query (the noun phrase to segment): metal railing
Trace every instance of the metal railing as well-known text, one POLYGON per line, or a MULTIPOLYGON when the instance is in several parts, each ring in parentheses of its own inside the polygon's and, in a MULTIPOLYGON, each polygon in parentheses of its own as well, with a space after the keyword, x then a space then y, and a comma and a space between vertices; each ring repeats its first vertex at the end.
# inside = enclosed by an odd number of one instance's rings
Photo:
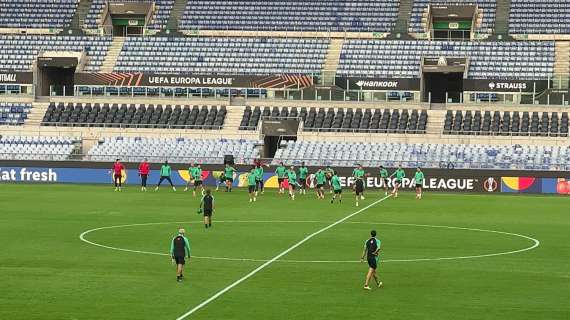
POLYGON ((161 124, 136 124, 114 123, 96 123, 74 122, 43 122, 42 120, 41 124, 42 126, 59 127, 75 127, 98 128, 132 129, 166 129, 189 130, 201 130, 206 131, 221 130, 225 127, 222 125, 183 125, 161 124))

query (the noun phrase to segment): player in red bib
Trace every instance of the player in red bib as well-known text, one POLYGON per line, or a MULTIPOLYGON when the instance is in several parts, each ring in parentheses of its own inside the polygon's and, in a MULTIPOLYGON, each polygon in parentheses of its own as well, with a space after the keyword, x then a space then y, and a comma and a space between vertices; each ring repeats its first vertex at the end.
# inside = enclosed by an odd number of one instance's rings
POLYGON ((147 182, 148 176, 150 172, 150 165, 147 161, 147 159, 144 159, 140 164, 138 169, 140 178, 141 178, 141 191, 147 191, 147 182))
POLYGON ((120 159, 116 159, 116 162, 113 164, 112 171, 114 182, 115 187, 115 191, 121 191, 122 185, 122 172, 125 168, 121 162, 120 163, 120 159))

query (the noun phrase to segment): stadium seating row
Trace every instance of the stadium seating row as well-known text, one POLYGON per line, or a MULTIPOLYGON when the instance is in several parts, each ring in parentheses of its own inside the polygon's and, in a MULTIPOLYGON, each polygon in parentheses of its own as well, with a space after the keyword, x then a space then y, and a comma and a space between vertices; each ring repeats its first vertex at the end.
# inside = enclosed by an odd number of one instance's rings
POLYGON ((472 111, 454 111, 449 110, 446 114, 444 126, 444 134, 486 135, 502 135, 525 136, 550 136, 557 137, 559 136, 568 137, 568 112, 563 112, 560 117, 557 112, 548 113, 544 111, 540 117, 538 112, 514 112, 504 111, 501 117, 500 111, 495 111, 491 117, 491 111, 486 111, 482 115, 480 111, 470 112, 472 111))
POLYGON ((161 162, 165 160, 175 163, 190 163, 196 161, 200 163, 217 164, 223 164, 223 155, 232 154, 239 163, 250 163, 255 159, 260 157, 259 151, 256 147, 259 141, 249 140, 213 139, 163 138, 119 137, 112 138, 105 138, 88 152, 88 159, 94 161, 114 161, 117 157, 127 162, 139 162, 145 159, 152 162, 161 162))
POLYGON ((404 41, 351 39, 345 41, 341 54, 338 73, 349 76, 367 76, 416 78, 420 76, 421 61, 422 57, 446 57, 469 58, 468 77, 478 79, 496 78, 507 79, 546 79, 552 76, 554 68, 555 48, 553 41, 488 42, 424 41, 404 41))
POLYGON ((28 117, 28 115, 32 107, 32 103, 20 103, 0 102, 0 125, 19 125, 23 124, 28 117))
POLYGON ((544 0, 511 0, 511 4, 509 22, 509 32, 512 34, 570 34, 570 0, 542 1, 544 0))
POLYGON ((68 27, 75 12, 77 7, 78 0, 35 0, 31 1, 13 0, 2 0, 0 3, 0 27, 9 28, 61 28, 68 27))
POLYGON ((68 159, 74 149, 74 143, 81 141, 74 138, 64 137, 50 137, 42 136, 38 137, 22 136, 0 136, 0 159, 5 160, 41 160, 50 161, 48 160, 62 161, 68 159))
MULTIPOLYGON (((165 28, 171 13, 174 2, 174 0, 154 0, 156 8, 147 27, 150 29, 163 29, 165 28)), ((87 28, 96 29, 98 26, 97 19, 100 19, 100 16, 107 1, 105 0, 93 0, 85 19, 85 25, 87 28)), ((121 2, 142 2, 139 0, 121 0, 121 2)))
POLYGON ((566 146, 562 147, 542 146, 458 144, 445 144, 367 143, 332 142, 310 141, 293 141, 285 143, 285 147, 278 149, 273 161, 274 164, 281 162, 297 165, 303 160, 307 165, 318 166, 354 166, 356 161, 367 167, 377 167, 381 165, 392 167, 396 166, 433 168, 446 167, 473 169, 514 169, 537 170, 559 170, 563 168, 570 169, 570 148, 566 146))
POLYGON ((71 126, 120 127, 153 128, 205 129, 222 129, 227 111, 225 106, 189 106, 155 105, 151 104, 147 105, 123 104, 94 104, 88 103, 84 105, 80 103, 56 104, 51 102, 41 124, 47 126, 55 125, 64 126, 71 126))

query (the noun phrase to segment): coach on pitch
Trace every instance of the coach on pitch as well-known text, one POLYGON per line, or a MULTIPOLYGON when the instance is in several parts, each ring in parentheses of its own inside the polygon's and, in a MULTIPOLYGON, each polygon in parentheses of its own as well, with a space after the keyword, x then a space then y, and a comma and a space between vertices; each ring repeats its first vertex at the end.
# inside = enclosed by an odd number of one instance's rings
POLYGON ((181 282, 183 278, 183 268, 185 264, 185 259, 186 257, 190 258, 190 246, 188 238, 186 238, 185 233, 185 229, 181 228, 176 236, 172 239, 170 249, 170 253, 172 260, 176 263, 177 269, 177 281, 181 282))

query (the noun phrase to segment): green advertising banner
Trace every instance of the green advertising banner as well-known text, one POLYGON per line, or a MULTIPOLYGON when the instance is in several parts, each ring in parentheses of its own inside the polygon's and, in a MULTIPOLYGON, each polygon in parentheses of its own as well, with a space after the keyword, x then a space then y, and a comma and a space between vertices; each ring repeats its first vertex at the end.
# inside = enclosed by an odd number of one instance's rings
POLYGON ((472 25, 472 21, 434 21, 433 24, 433 29, 440 30, 449 30, 447 29, 456 30, 470 30, 472 25))

